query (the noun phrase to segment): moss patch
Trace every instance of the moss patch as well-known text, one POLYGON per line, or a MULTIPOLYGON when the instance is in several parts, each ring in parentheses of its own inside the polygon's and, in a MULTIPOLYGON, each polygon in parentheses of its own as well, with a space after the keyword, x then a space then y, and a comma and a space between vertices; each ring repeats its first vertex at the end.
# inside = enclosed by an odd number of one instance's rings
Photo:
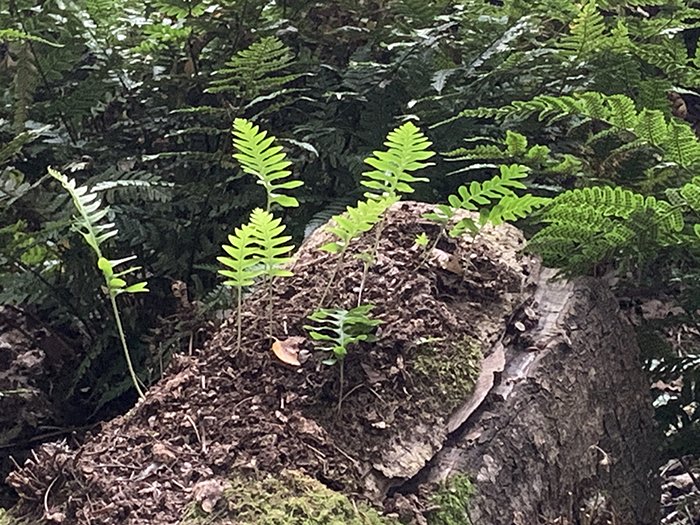
POLYGON ((329 489, 317 481, 297 472, 286 472, 276 477, 267 477, 261 480, 256 480, 236 478, 230 482, 230 486, 225 490, 223 499, 210 514, 204 513, 198 505, 191 507, 182 521, 183 525, 399 525, 397 521, 382 516, 374 509, 362 503, 354 502, 344 495, 329 489))
POLYGON ((442 408, 448 411, 453 410, 457 405, 465 400, 472 389, 479 373, 482 355, 478 342, 468 337, 464 337, 454 341, 450 341, 444 338, 430 339, 418 343, 413 365, 416 378, 421 385, 423 390, 429 392, 431 398, 440 400, 442 408))
POLYGON ((435 506, 436 510, 430 512, 427 517, 429 525, 472 525, 468 512, 468 503, 470 498, 474 492, 474 488, 469 478, 465 475, 458 475, 451 478, 445 483, 439 487, 435 493, 430 497, 431 506, 435 506))

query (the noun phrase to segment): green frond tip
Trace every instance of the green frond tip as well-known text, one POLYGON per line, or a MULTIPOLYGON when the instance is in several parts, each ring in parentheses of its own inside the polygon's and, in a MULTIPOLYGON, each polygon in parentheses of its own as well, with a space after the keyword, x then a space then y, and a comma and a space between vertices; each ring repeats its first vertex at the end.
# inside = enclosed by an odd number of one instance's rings
POLYGON ((410 174, 433 164, 424 162, 436 154, 429 149, 432 144, 424 134, 411 122, 407 122, 388 134, 385 145, 389 148, 385 151, 375 151, 372 156, 363 161, 374 169, 364 173, 360 184, 372 190, 364 195, 369 198, 378 198, 384 196, 397 196, 403 193, 414 193, 413 184, 417 182, 428 182, 427 178, 416 177, 410 174))
POLYGON ((373 341, 375 328, 383 322, 370 316, 374 305, 370 304, 364 304, 350 310, 340 309, 318 309, 307 318, 315 325, 305 325, 304 327, 314 341, 320 341, 319 350, 331 353, 330 357, 323 361, 330 365, 343 360, 346 356, 351 345, 364 341, 373 341))
POLYGON ((59 181, 70 196, 78 214, 74 217, 74 227, 83 237, 99 258, 102 257, 101 246, 104 242, 118 234, 114 224, 101 222, 107 215, 109 211, 109 206, 101 206, 101 201, 95 193, 91 193, 86 186, 77 186, 76 181, 49 167, 48 172, 50 176, 59 181))
POLYGON ((257 183, 264 187, 267 195, 267 208, 268 212, 273 204, 277 204, 282 207, 296 207, 300 205, 297 199, 284 193, 284 191, 294 189, 304 185, 302 180, 285 180, 291 176, 292 172, 288 169, 291 165, 281 147, 275 144, 275 137, 269 136, 266 131, 261 131, 259 127, 244 119, 238 118, 234 120, 233 131, 233 145, 237 151, 233 156, 240 164, 244 172, 254 176, 258 179, 257 183))

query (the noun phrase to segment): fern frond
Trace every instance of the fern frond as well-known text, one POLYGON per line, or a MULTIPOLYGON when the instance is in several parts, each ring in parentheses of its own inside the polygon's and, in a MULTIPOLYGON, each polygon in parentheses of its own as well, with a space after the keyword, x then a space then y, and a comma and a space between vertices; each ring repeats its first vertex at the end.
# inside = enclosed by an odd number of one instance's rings
POLYGON ((338 240, 324 245, 319 249, 332 253, 341 253, 345 251, 352 240, 362 234, 371 230, 381 219, 384 213, 397 199, 395 198, 386 197, 381 199, 370 199, 366 201, 359 201, 355 207, 348 206, 345 213, 337 215, 332 218, 332 224, 328 226, 327 230, 336 236, 338 240))
POLYGON ((665 160, 673 162, 682 168, 689 170, 700 162, 700 142, 692 129, 687 123, 673 119, 668 119, 660 110, 647 110, 637 111, 633 100, 624 95, 606 95, 596 92, 588 92, 557 97, 546 95, 536 97, 528 101, 516 101, 504 107, 491 109, 485 108, 462 111, 462 116, 491 117, 501 121, 507 118, 526 118, 535 114, 539 120, 547 120, 551 122, 567 117, 577 116, 606 123, 616 130, 634 135, 633 144, 624 146, 630 148, 648 144, 662 151, 665 160))
POLYGON ((250 233, 254 242, 258 245, 260 260, 264 267, 264 275, 271 277, 288 277, 294 274, 284 267, 292 260, 287 255, 293 250, 293 246, 285 244, 291 240, 291 236, 281 236, 285 229, 280 218, 276 218, 270 213, 257 207, 251 214, 250 223, 252 229, 250 233))
POLYGON ((228 257, 224 256, 216 257, 219 262, 230 269, 218 270, 218 273, 228 278, 223 284, 239 288, 252 286, 263 271, 260 267, 261 259, 261 250, 256 241, 254 225, 244 224, 240 228, 236 228, 233 235, 228 236, 229 245, 222 246, 228 257))
POLYGON ((501 198, 497 204, 489 211, 486 219, 490 224, 499 225, 506 221, 513 221, 527 217, 532 214, 535 210, 544 206, 550 202, 550 199, 527 194, 522 196, 512 195, 507 195, 501 198))
POLYGON ((433 164, 424 162, 436 154, 429 149, 432 143, 412 122, 408 122, 388 134, 385 144, 388 147, 387 151, 374 151, 372 156, 363 161, 374 169, 364 173, 361 184, 370 189, 365 195, 369 198, 380 198, 384 196, 394 197, 401 193, 413 193, 414 189, 412 185, 417 182, 428 182, 427 178, 414 177, 411 173, 433 164))
POLYGON ((102 257, 101 245, 118 234, 115 224, 110 222, 102 222, 109 212, 109 207, 103 205, 96 193, 89 192, 88 188, 84 186, 77 186, 76 181, 65 176, 52 168, 48 168, 49 174, 59 182, 69 194, 78 213, 75 217, 75 227, 99 258, 102 257))
POLYGON ((364 304, 350 310, 338 309, 319 309, 307 318, 317 324, 313 325, 305 325, 304 328, 309 332, 309 336, 315 341, 320 341, 330 344, 318 346, 319 350, 331 353, 331 357, 323 361, 327 364, 333 364, 344 359, 348 352, 349 346, 360 342, 373 340, 374 329, 383 322, 370 316, 374 305, 370 304, 364 304))
POLYGON ((490 205, 493 200, 502 198, 503 196, 514 195, 513 189, 524 189, 527 187, 519 180, 527 177, 527 170, 524 166, 516 165, 508 166, 504 165, 500 167, 500 174, 482 183, 476 181, 472 181, 469 186, 464 185, 457 189, 457 195, 452 195, 448 197, 448 201, 452 207, 470 211, 474 211, 478 210, 478 206, 490 205))
POLYGON ((20 30, 9 28, 0 29, 0 41, 32 41, 48 45, 53 47, 60 48, 64 46, 62 45, 25 32, 20 30))
POLYGON ((294 58, 289 48, 276 37, 264 37, 259 41, 252 44, 246 49, 240 51, 226 63, 226 67, 216 72, 216 76, 221 77, 212 81, 206 91, 210 93, 228 93, 240 98, 249 100, 276 91, 301 76, 300 74, 285 72, 293 62, 294 58))
POLYGON ((676 243, 676 234, 684 228, 684 220, 681 210, 665 201, 642 195, 620 187, 602 187, 601 186, 566 191, 552 200, 540 217, 541 222, 548 224, 531 238, 529 247, 544 257, 545 263, 561 267, 572 273, 585 272, 609 257, 654 256, 656 246, 676 243))
POLYGON ((575 60, 585 60, 596 53, 607 47, 606 31, 604 18, 597 8, 596 0, 587 0, 581 6, 579 12, 576 17, 571 23, 569 29, 569 34, 559 40, 556 46, 564 56, 568 57, 575 60))
POLYGON ((300 204, 296 198, 286 195, 281 191, 297 188, 305 184, 300 180, 294 180, 280 181, 291 176, 292 172, 288 169, 291 165, 283 151, 281 146, 274 145, 275 137, 267 135, 267 131, 262 131, 248 120, 238 118, 234 120, 233 132, 234 138, 233 143, 237 151, 233 156, 240 164, 244 172, 253 175, 258 179, 257 183, 265 188, 267 195, 267 208, 268 212, 273 204, 277 204, 283 207, 296 207, 300 204))

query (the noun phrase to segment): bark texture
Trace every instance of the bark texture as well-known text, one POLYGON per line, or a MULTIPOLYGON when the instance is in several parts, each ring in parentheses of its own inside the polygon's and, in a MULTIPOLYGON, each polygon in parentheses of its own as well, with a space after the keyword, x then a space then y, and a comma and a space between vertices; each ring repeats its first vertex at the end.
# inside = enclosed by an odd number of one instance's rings
MULTIPOLYGON (((640 366, 638 349, 632 328, 621 321, 615 300, 600 282, 593 279, 581 279, 573 282, 552 280, 552 272, 544 271, 529 308, 539 319, 536 328, 522 335, 506 335, 503 342, 506 365, 499 382, 476 413, 456 430, 447 444, 418 478, 419 482, 442 481, 458 473, 468 474, 475 481, 476 491, 468 503, 468 512, 474 524, 590 523, 586 519, 604 523, 614 515, 615 523, 658 524, 659 496, 657 443, 646 379, 640 366)), ((516 311, 513 322, 523 313, 516 311)))

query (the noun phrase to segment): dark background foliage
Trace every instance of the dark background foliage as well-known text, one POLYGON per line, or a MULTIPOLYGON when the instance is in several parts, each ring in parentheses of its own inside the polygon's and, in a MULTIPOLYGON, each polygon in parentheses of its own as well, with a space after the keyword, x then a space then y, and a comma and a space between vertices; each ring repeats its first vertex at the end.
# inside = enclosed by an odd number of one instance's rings
MULTIPOLYGON (((531 167, 530 186, 535 193, 553 197, 568 189, 610 184, 659 198, 691 181, 696 167, 665 162, 658 150, 636 142, 624 126, 611 131, 605 122, 570 110, 565 118, 540 120, 532 113, 507 112, 500 118, 474 112, 455 118, 465 109, 504 107, 514 101, 592 91, 630 96, 637 112, 644 108, 662 111, 667 119, 695 123, 698 76, 695 53, 700 13, 692 1, 625 0, 571 1, 340 0, 329 2, 298 0, 11 0, 0 7, 0 145, 0 235, 0 303, 23 312, 56 341, 56 383, 50 388, 65 424, 102 417, 110 409, 120 410, 134 398, 92 256, 76 234, 68 232, 72 210, 57 185, 46 178, 46 167, 54 166, 104 196, 121 233, 111 248, 115 254, 136 254, 152 293, 122 301, 131 347, 145 381, 156 381, 173 351, 184 351, 201 342, 206 326, 229 307, 232 296, 219 283, 214 262, 228 233, 260 202, 264 192, 232 160, 230 126, 234 117, 247 117, 279 137, 305 186, 297 194, 302 206, 284 214, 296 241, 360 196, 361 160, 380 146, 387 132, 406 119, 416 120, 443 153, 415 198, 439 202, 467 180, 488 178, 499 163, 517 161, 531 167)), ((676 301, 683 312, 652 325, 642 321, 640 340, 660 380, 685 379, 678 393, 664 392, 658 418, 673 439, 672 454, 691 449, 699 422, 684 409, 699 400, 697 338, 684 337, 673 347, 666 336, 698 322, 698 241, 690 233, 669 244, 633 245, 634 258, 621 245, 571 271, 613 276, 619 295, 632 312, 649 298, 676 301)), ((535 223, 524 223, 527 232, 538 231, 535 223)))

